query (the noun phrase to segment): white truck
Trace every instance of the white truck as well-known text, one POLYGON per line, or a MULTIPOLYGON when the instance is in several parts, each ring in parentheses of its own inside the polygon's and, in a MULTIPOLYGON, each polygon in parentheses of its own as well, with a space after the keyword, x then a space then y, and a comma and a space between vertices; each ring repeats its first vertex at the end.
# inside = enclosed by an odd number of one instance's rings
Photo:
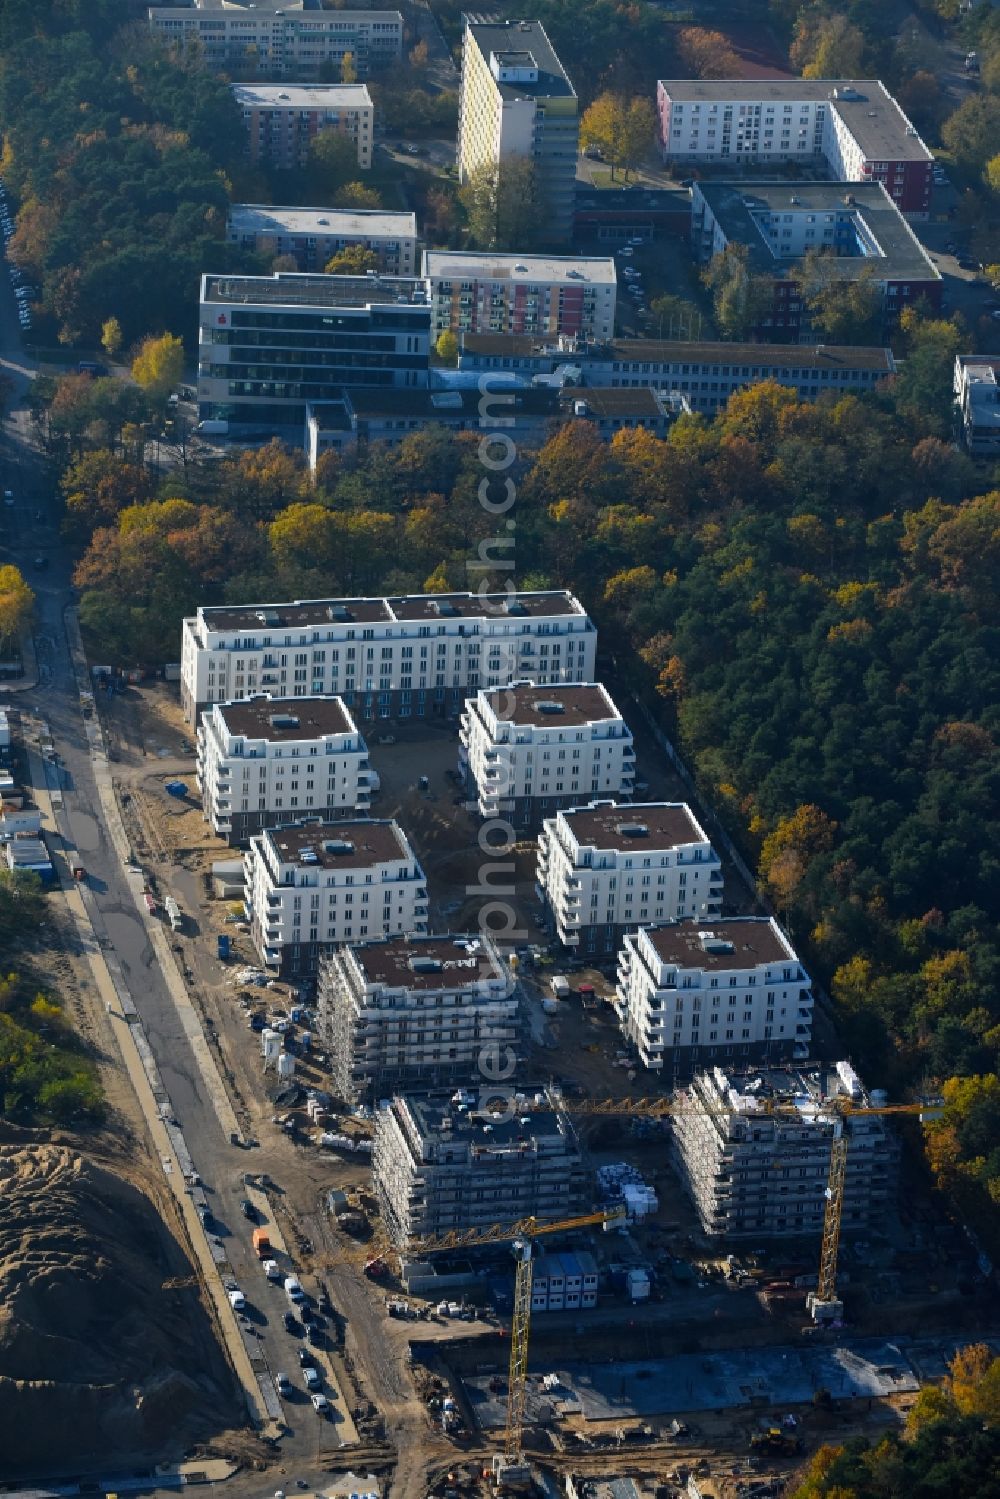
POLYGON ((553 996, 557 999, 564 999, 568 998, 571 992, 571 987, 567 977, 560 975, 553 975, 550 981, 550 986, 553 996))
POLYGON ((169 921, 172 931, 177 932, 182 931, 183 921, 182 914, 178 905, 172 896, 168 896, 164 902, 164 909, 169 921))

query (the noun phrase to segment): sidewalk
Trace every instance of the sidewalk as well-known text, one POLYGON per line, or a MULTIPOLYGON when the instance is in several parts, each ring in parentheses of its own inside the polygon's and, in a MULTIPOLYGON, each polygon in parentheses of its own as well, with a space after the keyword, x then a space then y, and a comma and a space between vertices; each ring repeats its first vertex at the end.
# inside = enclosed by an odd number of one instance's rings
MULTIPOLYGON (((242 1139, 242 1131, 215 1060, 204 1034, 200 1019, 180 974, 166 934, 160 923, 150 920, 142 899, 144 883, 142 873, 137 871, 128 881, 133 900, 145 927, 160 970, 178 1014, 181 1027, 194 1055, 207 1096, 211 1101, 225 1138, 235 1135, 242 1139)), ((98 715, 94 714, 85 726, 105 826, 121 863, 127 870, 131 849, 115 795, 98 715)), ((65 613, 66 630, 78 692, 90 692, 89 676, 75 611, 69 608, 65 613)))
MULTIPOLYGON (((63 860, 56 856, 55 863, 58 880, 84 956, 109 1019, 111 1035, 141 1109, 155 1152, 180 1208, 191 1249, 215 1312, 216 1323, 242 1387, 253 1424, 267 1434, 275 1434, 250 1360, 221 1281, 185 1179, 182 1164, 163 1118, 165 1093, 135 1007, 120 975, 114 976, 89 921, 81 887, 73 881, 63 860)), ((35 799, 47 830, 58 829, 42 763, 34 750, 28 750, 28 760, 35 799)))

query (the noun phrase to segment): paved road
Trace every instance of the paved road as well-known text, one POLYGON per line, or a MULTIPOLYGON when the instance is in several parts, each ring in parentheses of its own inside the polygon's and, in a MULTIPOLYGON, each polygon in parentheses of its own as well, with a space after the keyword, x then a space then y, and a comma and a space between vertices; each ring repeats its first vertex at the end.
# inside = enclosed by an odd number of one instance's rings
POLYGON ((0 274, 0 366, 17 386, 0 442, 3 485, 14 491, 14 505, 1 507, 0 561, 14 561, 36 589, 39 686, 17 693, 18 707, 47 721, 58 755, 64 802, 59 829, 66 845, 79 849, 94 899, 96 935, 112 946, 138 1011, 195 1169, 202 1178, 229 1264, 251 1304, 252 1326, 262 1334, 249 1345, 262 1358, 261 1370, 288 1372, 298 1392, 281 1412, 288 1431, 282 1445, 289 1458, 300 1462, 338 1446, 337 1425, 317 1418, 303 1388, 296 1353, 301 1344, 287 1334, 280 1318, 287 1304, 280 1289, 266 1284, 250 1241, 253 1225, 240 1213, 244 1171, 254 1169, 253 1153, 232 1145, 223 1130, 149 940, 145 918, 138 913, 127 875, 104 823, 67 638, 65 611, 72 602, 71 554, 59 537, 57 503, 37 453, 31 447, 30 419, 22 402, 33 371, 22 350, 14 303, 6 274, 0 274), (33 565, 36 556, 48 559, 44 571, 33 565))

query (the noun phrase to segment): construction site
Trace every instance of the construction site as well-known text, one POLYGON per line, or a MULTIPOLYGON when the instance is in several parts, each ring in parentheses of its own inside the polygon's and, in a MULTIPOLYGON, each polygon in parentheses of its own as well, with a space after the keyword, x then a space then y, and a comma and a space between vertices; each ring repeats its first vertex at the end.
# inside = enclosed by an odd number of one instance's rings
MULTIPOLYGON (((384 1049, 351 1087, 342 1056, 345 1027, 363 1024, 371 986, 387 986, 387 1022, 407 1016, 410 991, 449 997, 441 972, 394 956, 337 978, 343 1013, 330 1029, 311 984, 279 981, 261 967, 239 901, 234 854, 203 819, 194 773, 193 746, 170 689, 131 689, 100 708, 134 883, 204 1038, 205 1067, 220 1078, 237 1145, 224 1192, 249 1221, 219 1225, 223 1183, 188 1182, 186 1232, 205 1241, 189 1262, 175 1254, 173 1276, 237 1281, 251 1304, 236 1330, 260 1404, 260 1419, 241 1423, 231 1395, 199 1409, 194 1451, 267 1472, 298 1450, 323 1472, 369 1472, 389 1499, 558 1488, 582 1497, 612 1470, 641 1496, 775 1494, 819 1444, 898 1427, 921 1384, 941 1379, 955 1347, 982 1335, 981 1270, 960 1225, 946 1221, 899 1149, 928 1106, 894 1106, 843 1067, 827 1024, 818 1023, 815 1059, 792 1068, 704 1075, 673 1093, 641 1069, 615 1018, 612 969, 558 961, 570 978, 560 999, 534 884, 532 847, 520 846, 510 858, 519 937, 481 971, 508 1005, 513 974, 518 995, 516 1085, 445 1071, 433 1095, 416 1075, 392 1073, 384 1049), (263 1278, 250 1223, 303 1294, 292 1341, 250 1277, 263 1278), (332 1413, 317 1426, 307 1400, 282 1396, 280 1369, 313 1347, 332 1413), (767 1219, 738 1218, 742 1171, 744 1202, 768 1201, 767 1219)), ((449 728, 427 726, 370 746, 381 784, 372 815, 400 818, 428 877, 433 931, 473 931, 480 850, 451 779, 456 743, 449 728)), ((651 795, 677 795, 669 775, 650 770, 651 795)))

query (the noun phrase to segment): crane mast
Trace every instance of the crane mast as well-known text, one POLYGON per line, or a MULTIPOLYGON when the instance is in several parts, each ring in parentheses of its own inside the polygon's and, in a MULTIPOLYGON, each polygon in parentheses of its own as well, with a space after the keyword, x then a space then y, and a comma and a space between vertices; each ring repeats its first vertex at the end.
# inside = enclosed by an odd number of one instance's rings
POLYGON ((517 1465, 523 1461, 523 1430, 526 1398, 528 1354, 534 1261, 531 1240, 526 1238, 516 1240, 513 1246, 516 1264, 508 1385, 507 1412, 504 1440, 504 1460, 506 1465, 517 1465))

